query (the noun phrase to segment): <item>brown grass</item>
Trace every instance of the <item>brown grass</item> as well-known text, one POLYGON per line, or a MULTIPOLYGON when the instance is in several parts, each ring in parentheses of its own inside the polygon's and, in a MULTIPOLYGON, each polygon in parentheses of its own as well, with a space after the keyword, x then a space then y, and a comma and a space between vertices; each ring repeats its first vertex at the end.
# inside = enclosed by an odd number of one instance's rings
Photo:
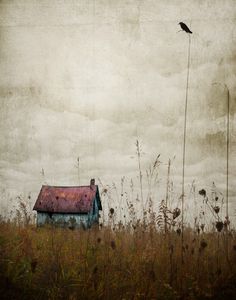
POLYGON ((75 231, 50 227, 44 228, 36 228, 30 225, 24 227, 3 221, 0 228, 0 290, 2 299, 224 299, 233 299, 236 295, 236 288, 233 283, 236 278, 236 236, 234 231, 229 233, 229 261, 227 261, 225 253, 225 231, 197 234, 190 229, 186 229, 185 233, 184 256, 184 264, 181 263, 181 236, 174 231, 164 234, 151 225, 147 227, 137 226, 134 230, 129 228, 112 231, 110 227, 95 228, 85 231, 81 230, 75 231))
MULTIPOLYGON (((20 204, 9 222, 0 217, 0 299, 115 299, 129 300, 144 299, 169 300, 236 299, 236 232, 230 228, 229 219, 224 219, 223 196, 216 188, 214 182, 211 194, 207 194, 206 189, 199 190, 199 213, 195 215, 193 229, 187 227, 187 223, 181 220, 183 212, 178 208, 178 203, 174 203, 170 192, 173 187, 169 168, 167 178, 166 199, 155 203, 160 203, 158 209, 154 209, 156 189, 158 184, 160 160, 158 155, 146 171, 148 189, 145 196, 142 186, 143 174, 141 167, 141 149, 137 140, 138 176, 140 186, 135 188, 132 179, 129 185, 131 191, 127 190, 126 177, 121 178, 120 187, 113 182, 111 186, 105 185, 99 180, 103 202, 103 210, 100 220, 102 226, 92 228, 88 230, 73 230, 51 227, 38 228, 32 225, 35 221, 32 217, 28 199, 19 198, 20 204), (135 199, 135 193, 139 191, 135 199)), ((198 198, 194 188, 194 201, 198 198)))

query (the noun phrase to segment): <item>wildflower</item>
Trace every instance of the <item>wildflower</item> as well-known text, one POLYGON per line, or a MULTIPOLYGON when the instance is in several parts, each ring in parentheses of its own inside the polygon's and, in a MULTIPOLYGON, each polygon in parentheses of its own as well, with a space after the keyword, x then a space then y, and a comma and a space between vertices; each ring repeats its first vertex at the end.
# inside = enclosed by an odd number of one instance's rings
POLYGON ((169 247, 170 253, 173 254, 174 248, 173 244, 172 243, 169 247))
POLYGON ((181 229, 179 227, 176 231, 176 232, 179 236, 181 233, 181 229))
POLYGON ((202 231, 204 231, 205 225, 206 224, 201 224, 201 226, 200 226, 202 231))
POLYGON ((221 232, 223 228, 224 225, 222 221, 217 221, 216 224, 216 228, 218 232, 221 232))
POLYGON ((216 214, 218 214, 220 210, 220 207, 218 206, 216 206, 213 208, 216 214))
POLYGON ((204 197, 206 196, 206 190, 203 189, 199 191, 199 194, 204 197))
POLYGON ((181 212, 181 211, 178 207, 174 209, 173 212, 173 219, 177 218, 179 216, 181 212))
POLYGON ((110 246, 111 244, 111 247, 114 251, 116 249, 116 245, 114 240, 112 240, 110 246))
POLYGON ((104 195, 108 192, 107 188, 105 188, 103 189, 101 194, 105 194, 104 195))
POLYGON ((202 240, 200 244, 201 249, 205 249, 207 246, 207 242, 204 240, 202 240))
POLYGON ((37 265, 37 263, 38 263, 36 259, 33 259, 31 262, 31 269, 32 273, 35 273, 37 265))
POLYGON ((228 225, 230 225, 230 221, 228 217, 227 216, 225 217, 224 226, 227 228, 228 225))

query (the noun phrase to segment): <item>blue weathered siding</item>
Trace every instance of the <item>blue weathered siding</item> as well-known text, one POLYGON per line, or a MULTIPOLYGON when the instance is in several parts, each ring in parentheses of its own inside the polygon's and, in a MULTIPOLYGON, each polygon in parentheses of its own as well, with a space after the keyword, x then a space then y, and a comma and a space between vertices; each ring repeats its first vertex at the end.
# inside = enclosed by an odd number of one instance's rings
POLYGON ((97 199, 95 198, 93 205, 93 208, 91 212, 90 213, 90 219, 92 223, 98 223, 99 219, 99 211, 97 199))
POLYGON ((37 226, 42 226, 46 224, 53 224, 59 227, 67 227, 72 229, 79 228, 85 228, 85 229, 89 228, 94 224, 98 224, 99 220, 99 213, 98 204, 96 199, 95 197, 92 210, 87 214, 64 213, 53 213, 41 212, 37 212, 37 226))

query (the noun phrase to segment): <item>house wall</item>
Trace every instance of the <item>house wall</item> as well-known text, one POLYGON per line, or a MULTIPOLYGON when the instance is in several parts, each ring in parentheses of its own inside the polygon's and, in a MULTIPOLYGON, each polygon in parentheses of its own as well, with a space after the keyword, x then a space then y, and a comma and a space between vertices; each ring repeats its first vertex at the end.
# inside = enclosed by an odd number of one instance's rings
POLYGON ((90 217, 92 224, 97 223, 98 225, 99 219, 99 211, 97 199, 96 197, 93 204, 93 208, 90 213, 90 217))
POLYGON ((85 228, 85 229, 89 228, 94 224, 98 224, 99 217, 99 213, 97 201, 95 198, 93 206, 94 204, 94 206, 91 211, 87 214, 83 214, 57 213, 52 213, 52 214, 45 212, 37 212, 37 226, 41 226, 47 224, 53 224, 58 226, 58 227, 79 228, 85 228))

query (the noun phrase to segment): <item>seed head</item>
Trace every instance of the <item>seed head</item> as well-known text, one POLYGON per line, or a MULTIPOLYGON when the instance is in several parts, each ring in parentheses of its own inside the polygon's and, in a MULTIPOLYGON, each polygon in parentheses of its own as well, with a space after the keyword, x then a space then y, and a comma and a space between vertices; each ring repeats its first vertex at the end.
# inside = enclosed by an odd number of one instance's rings
POLYGON ((112 240, 110 246, 111 244, 111 247, 114 251, 116 249, 116 245, 114 240, 112 240))
POLYGON ((223 222, 221 221, 217 221, 216 224, 216 228, 218 232, 221 232, 224 226, 223 222))
POLYGON ((202 231, 204 231, 205 224, 201 224, 201 226, 200 226, 202 231))
POLYGON ((173 254, 174 248, 173 244, 172 243, 169 247, 170 253, 173 254))
POLYGON ((205 249, 207 246, 207 242, 204 240, 202 240, 200 244, 201 249, 205 249))
POLYGON ((176 232, 179 236, 181 233, 181 229, 179 227, 176 231, 176 232))
POLYGON ((31 269, 32 273, 35 273, 36 269, 38 263, 36 259, 33 259, 31 262, 31 269))
POLYGON ((173 211, 173 219, 175 219, 180 215, 181 211, 179 208, 175 208, 173 211))
POLYGON ((206 196, 206 190, 203 189, 199 191, 199 194, 204 197, 206 196))

